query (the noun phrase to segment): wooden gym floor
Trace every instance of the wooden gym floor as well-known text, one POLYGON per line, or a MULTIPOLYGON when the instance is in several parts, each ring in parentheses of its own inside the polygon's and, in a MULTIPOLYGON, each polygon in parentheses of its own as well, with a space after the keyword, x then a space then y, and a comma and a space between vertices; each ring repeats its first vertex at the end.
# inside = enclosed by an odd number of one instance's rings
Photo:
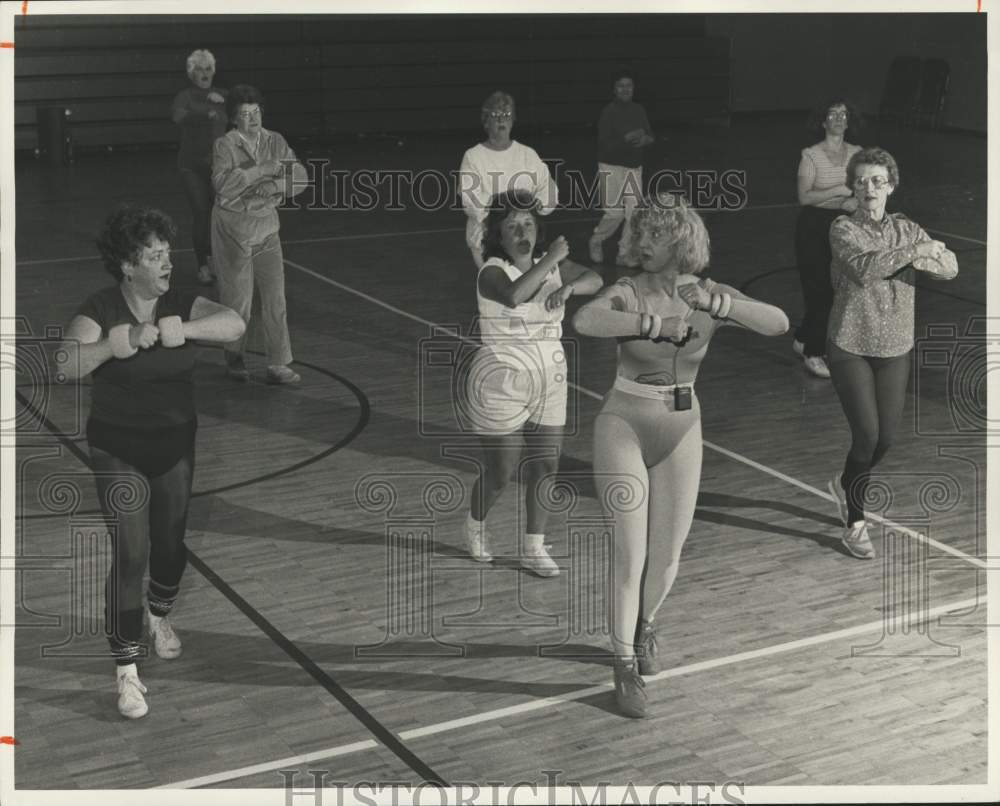
MULTIPOLYGON (((288 770, 328 770, 327 781, 531 781, 628 784, 689 780, 768 785, 985 784, 987 779, 986 561, 984 392, 986 140, 958 135, 875 130, 862 140, 894 151, 904 178, 896 204, 958 253, 961 275, 949 284, 922 283, 918 293, 918 361, 897 443, 879 471, 884 500, 872 510, 878 561, 864 563, 845 554, 825 483, 841 465, 849 434, 830 382, 806 375, 788 336, 768 339, 726 328, 715 338, 698 380, 706 448, 699 505, 676 585, 658 617, 666 670, 649 684, 651 718, 629 721, 615 712, 606 626, 606 564, 601 553, 599 505, 590 482, 592 422, 614 373, 614 345, 568 333, 575 389, 549 538, 564 571, 548 581, 526 574, 513 561, 518 497, 512 487, 491 515, 501 557, 487 568, 464 557, 461 534, 477 451, 458 426, 451 396, 453 373, 471 348, 443 324, 467 333, 476 307, 460 212, 295 210, 282 213, 289 320, 301 386, 267 387, 258 356, 248 387, 226 380, 219 349, 203 349, 197 371, 200 430, 188 543, 192 557, 174 620, 185 646, 181 659, 142 664, 151 712, 136 722, 120 718, 99 619, 106 554, 96 534, 96 501, 81 433, 88 391, 38 383, 30 368, 19 366, 19 403, 36 434, 22 432, 18 457, 18 598, 16 652, 16 787, 32 790, 170 787, 281 788, 288 770)), ((36 338, 65 323, 86 295, 110 281, 95 258, 92 238, 112 205, 127 198, 160 207, 176 217, 175 284, 194 284, 187 210, 169 152, 87 155, 61 171, 23 160, 17 167, 17 313, 36 338)), ((799 119, 759 119, 721 130, 674 132, 655 156, 659 167, 746 170, 748 207, 705 215, 714 244, 711 276, 781 306, 796 323, 802 306, 792 251, 795 170, 803 140, 799 119)), ((332 149, 332 167, 453 169, 476 134, 463 139, 369 140, 332 149)), ((590 136, 523 136, 543 154, 592 172, 590 136)), ((559 210, 548 221, 548 235, 565 234, 582 263, 594 213, 559 210)))

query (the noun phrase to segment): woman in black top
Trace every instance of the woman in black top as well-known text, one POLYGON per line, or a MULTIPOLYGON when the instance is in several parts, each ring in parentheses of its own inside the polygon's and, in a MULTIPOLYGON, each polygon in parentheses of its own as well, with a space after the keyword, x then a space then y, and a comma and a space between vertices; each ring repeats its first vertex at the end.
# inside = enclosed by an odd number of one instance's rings
POLYGON ((177 233, 172 221, 160 211, 125 204, 113 212, 96 242, 106 267, 119 283, 89 296, 69 325, 66 338, 78 348, 71 352, 64 371, 71 378, 92 374, 91 410, 87 426, 92 468, 112 541, 113 558, 106 584, 106 632, 118 670, 119 712, 132 719, 148 711, 134 661, 144 653, 141 643, 143 614, 142 583, 148 557, 150 578, 147 594, 151 637, 159 657, 175 658, 182 647, 167 618, 175 601, 186 562, 185 530, 194 466, 195 433, 197 425, 192 378, 196 355, 191 339, 226 343, 241 336, 246 325, 236 312, 189 291, 171 288, 170 241, 177 233))

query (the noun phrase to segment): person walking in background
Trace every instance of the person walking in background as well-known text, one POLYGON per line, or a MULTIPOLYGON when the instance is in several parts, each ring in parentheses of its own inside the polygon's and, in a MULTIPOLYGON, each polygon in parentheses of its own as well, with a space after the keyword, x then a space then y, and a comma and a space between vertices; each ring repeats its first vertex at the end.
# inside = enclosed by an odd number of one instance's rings
POLYGON ((617 266, 633 268, 639 265, 637 259, 628 255, 631 241, 631 218, 638 201, 643 197, 643 150, 655 140, 644 106, 632 101, 636 85, 630 72, 620 71, 614 82, 614 99, 602 109, 598 124, 598 181, 603 214, 589 240, 589 255, 592 262, 600 265, 604 260, 602 243, 612 236, 620 224, 622 228, 615 262, 617 266))

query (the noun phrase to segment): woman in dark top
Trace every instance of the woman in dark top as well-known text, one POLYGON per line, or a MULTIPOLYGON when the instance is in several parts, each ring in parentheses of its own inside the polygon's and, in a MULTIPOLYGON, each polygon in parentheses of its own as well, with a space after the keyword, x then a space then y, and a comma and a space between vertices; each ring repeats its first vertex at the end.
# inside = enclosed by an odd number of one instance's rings
POLYGON ((171 220, 159 210, 124 205, 113 212, 96 242, 106 267, 118 284, 89 296, 69 325, 66 338, 77 347, 65 365, 70 378, 92 374, 91 410, 86 430, 92 466, 112 542, 113 559, 106 583, 106 633, 116 662, 120 712, 129 719, 143 716, 148 710, 135 662, 143 653, 141 640, 143 615, 142 585, 148 557, 150 578, 148 590, 149 632, 159 657, 176 658, 182 646, 167 617, 177 597, 186 561, 185 530, 194 466, 196 419, 192 378, 196 352, 190 340, 227 342, 239 337, 246 325, 236 312, 189 291, 171 288, 170 242, 176 231, 171 220))
POLYGON ((225 109, 226 91, 213 86, 216 61, 209 50, 195 50, 187 57, 187 73, 192 85, 178 93, 172 104, 172 120, 179 126, 181 134, 178 162, 183 188, 192 212, 193 245, 197 264, 197 280, 203 285, 211 285, 215 280, 212 263, 210 229, 214 192, 211 181, 212 149, 215 139, 226 132, 227 118, 225 109))

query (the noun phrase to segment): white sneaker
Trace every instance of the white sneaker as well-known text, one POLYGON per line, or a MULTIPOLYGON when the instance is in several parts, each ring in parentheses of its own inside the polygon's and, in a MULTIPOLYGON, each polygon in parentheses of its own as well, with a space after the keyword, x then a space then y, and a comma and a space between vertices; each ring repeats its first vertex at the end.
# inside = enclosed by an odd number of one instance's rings
POLYGON ((866 521, 858 521, 845 529, 842 539, 842 545, 854 556, 861 559, 874 559, 875 551, 867 531, 866 521))
POLYGON ((603 254, 602 243, 591 238, 588 245, 589 247, 589 256, 592 263, 600 264, 603 263, 603 254))
POLYGON ((140 718, 148 712, 148 706, 143 696, 147 691, 146 687, 139 680, 135 664, 117 667, 118 709, 123 716, 130 719, 140 718))
POLYGON ((554 577, 560 574, 559 566, 551 558, 547 550, 550 546, 543 545, 544 535, 526 535, 524 551, 519 558, 521 566, 542 577, 554 577))
POLYGON ((808 356, 804 358, 804 363, 808 371, 815 376, 823 378, 830 378, 830 371, 822 356, 808 356))
POLYGON ((149 633, 153 641, 156 654, 162 659, 173 659, 179 657, 182 651, 181 641, 172 627, 168 617, 158 617, 147 611, 149 622, 149 633))
POLYGON ((828 489, 833 499, 838 511, 838 516, 845 527, 848 526, 848 509, 845 491, 841 485, 841 476, 839 473, 827 483, 828 489))
POLYGON ((805 347, 804 343, 794 338, 792 348, 795 353, 800 356, 803 356, 805 347))
POLYGON ((466 522, 465 533, 468 552, 473 559, 479 562, 491 562, 493 557, 489 549, 490 536, 485 523, 475 520, 469 515, 466 522))

